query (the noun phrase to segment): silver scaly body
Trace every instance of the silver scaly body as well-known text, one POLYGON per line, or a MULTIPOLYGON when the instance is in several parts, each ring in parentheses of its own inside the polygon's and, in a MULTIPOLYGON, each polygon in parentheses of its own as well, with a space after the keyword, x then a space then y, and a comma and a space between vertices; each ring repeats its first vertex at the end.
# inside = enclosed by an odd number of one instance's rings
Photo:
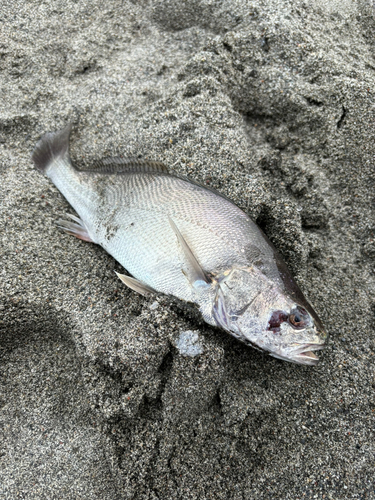
MULTIPOLYGON (((72 234, 100 245, 118 261, 146 291, 151 290, 174 296, 184 301, 197 304, 204 319, 209 324, 223 328, 242 340, 269 352, 274 356, 305 364, 315 364, 318 358, 311 352, 322 348, 326 337, 318 318, 303 296, 271 244, 256 224, 232 202, 215 192, 187 179, 168 174, 161 164, 117 159, 105 160, 92 171, 79 171, 71 163, 68 152, 69 128, 54 134, 46 134, 37 145, 33 157, 35 165, 47 175, 79 215, 82 234, 78 234, 78 224, 65 223, 64 228, 72 234), (282 351, 287 334, 284 323, 279 325, 277 334, 270 330, 269 321, 275 310, 291 310, 299 306, 312 318, 296 346, 308 346, 296 357, 282 351), (310 333, 314 325, 313 335, 304 340, 307 329, 310 333), (277 335, 282 340, 275 342, 277 335), (245 327, 242 322, 247 317, 245 327)), ((294 328, 298 338, 300 330, 294 328)))

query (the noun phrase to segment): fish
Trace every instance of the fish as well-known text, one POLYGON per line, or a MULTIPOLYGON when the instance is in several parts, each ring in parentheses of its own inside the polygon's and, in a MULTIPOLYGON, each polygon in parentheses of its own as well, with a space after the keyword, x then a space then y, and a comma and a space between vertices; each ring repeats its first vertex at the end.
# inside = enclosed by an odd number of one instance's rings
POLYGON ((303 365, 316 365, 319 360, 316 352, 326 347, 328 336, 319 317, 304 296, 275 247, 254 221, 242 210, 224 195, 187 177, 173 173, 161 162, 117 157, 96 161, 90 168, 78 169, 70 160, 69 145, 72 124, 56 132, 48 132, 38 141, 32 154, 32 160, 36 168, 48 177, 67 200, 78 215, 68 215, 69 219, 59 220, 58 224, 65 232, 82 240, 100 245, 121 264, 128 274, 116 274, 126 286, 143 295, 156 294, 168 295, 195 306, 206 323, 224 330, 243 342, 276 358, 303 365))

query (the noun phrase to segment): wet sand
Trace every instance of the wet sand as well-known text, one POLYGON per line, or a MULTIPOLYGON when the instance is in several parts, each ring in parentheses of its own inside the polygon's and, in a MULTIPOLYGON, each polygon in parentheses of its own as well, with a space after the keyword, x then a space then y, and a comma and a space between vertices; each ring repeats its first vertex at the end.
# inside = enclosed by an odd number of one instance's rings
POLYGON ((0 497, 6 499, 234 499, 375 499, 374 474, 375 383, 374 164, 375 17, 369 1, 310 2, 169 0, 130 2, 67 1, 38 3, 10 2, 0 8, 0 80, 2 100, 0 111, 0 220, 2 264, 0 274, 0 497), (49 180, 34 170, 29 156, 42 133, 58 129, 73 120, 71 155, 79 167, 106 156, 122 155, 163 161, 173 171, 185 174, 223 192, 254 218, 275 244, 330 333, 331 340, 317 367, 303 367, 272 359, 213 329, 165 297, 144 298, 125 288, 113 273, 124 271, 103 249, 63 234, 54 222, 72 209, 49 180), (194 357, 180 347, 181 339, 194 339, 194 357))

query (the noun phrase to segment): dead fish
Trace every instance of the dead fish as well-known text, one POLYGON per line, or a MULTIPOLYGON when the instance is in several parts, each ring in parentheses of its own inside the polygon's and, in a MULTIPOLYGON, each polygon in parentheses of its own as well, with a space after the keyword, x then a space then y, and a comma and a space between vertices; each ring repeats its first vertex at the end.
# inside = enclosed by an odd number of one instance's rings
POLYGON ((131 276, 118 274, 119 278, 130 288, 142 294, 157 293, 170 295, 189 303, 195 303, 207 324, 223 329, 245 343, 268 353, 273 357, 305 365, 315 365, 319 359, 315 352, 325 347, 327 335, 319 318, 305 298, 278 253, 260 228, 238 207, 223 195, 192 180, 169 173, 163 163, 119 158, 107 158, 98 162, 89 170, 79 170, 72 164, 69 154, 69 138, 71 129, 70 125, 59 132, 45 134, 36 145, 32 158, 36 168, 47 175, 80 216, 71 215, 69 220, 59 221, 60 225, 67 233, 89 242, 99 244, 121 264, 131 276))

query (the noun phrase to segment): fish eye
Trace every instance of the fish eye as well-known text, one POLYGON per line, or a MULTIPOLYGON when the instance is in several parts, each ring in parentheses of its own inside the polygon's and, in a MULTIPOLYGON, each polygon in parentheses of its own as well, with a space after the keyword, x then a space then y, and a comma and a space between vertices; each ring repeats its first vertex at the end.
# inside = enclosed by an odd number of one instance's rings
POLYGON ((309 316, 306 310, 300 307, 298 307, 291 311, 291 312, 288 319, 291 325, 296 328, 300 328, 306 326, 308 323, 309 316))
POLYGON ((298 314, 292 314, 289 316, 289 320, 292 325, 297 327, 302 326, 304 322, 303 321, 298 314))

